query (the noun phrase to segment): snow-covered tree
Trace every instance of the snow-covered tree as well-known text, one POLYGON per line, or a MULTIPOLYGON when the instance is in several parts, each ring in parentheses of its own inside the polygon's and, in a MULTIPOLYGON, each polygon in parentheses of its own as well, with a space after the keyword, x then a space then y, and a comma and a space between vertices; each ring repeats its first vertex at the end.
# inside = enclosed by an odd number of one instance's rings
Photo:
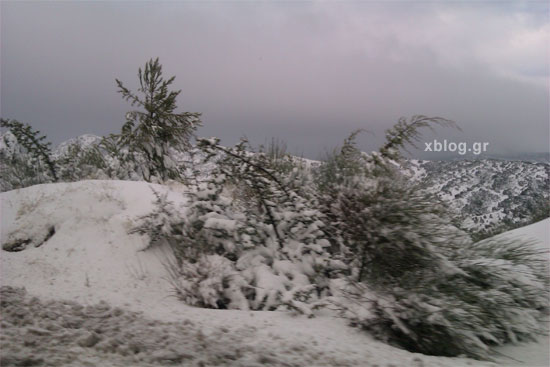
POLYGON ((2 118, 0 121, 0 127, 9 129, 6 133, 2 135, 0 154, 2 162, 1 168, 2 178, 2 191, 29 186, 34 184, 57 181, 58 175, 54 161, 51 156, 51 142, 45 142, 46 138, 28 124, 22 123, 14 119, 6 119, 2 118))
POLYGON ((142 218, 136 229, 158 242, 159 234, 163 242, 169 242, 176 259, 170 268, 172 282, 177 293, 185 302, 204 307, 212 307, 267 310, 289 308, 310 315, 322 296, 328 291, 328 278, 332 270, 336 270, 340 264, 331 259, 327 247, 331 244, 324 237, 322 215, 308 199, 302 197, 284 184, 284 177, 273 167, 280 167, 263 154, 252 154, 246 148, 246 140, 232 149, 220 146, 217 139, 199 140, 200 145, 208 158, 217 157, 216 167, 207 180, 191 188, 185 215, 164 213, 169 204, 157 203, 157 209, 147 218, 142 218))
POLYGON ((489 358, 490 346, 535 337, 545 326, 539 321, 548 309, 548 268, 538 252, 525 243, 499 240, 476 243, 463 231, 454 226, 451 214, 443 204, 410 183, 399 171, 401 145, 419 138, 417 128, 425 127, 425 123, 446 124, 451 122, 417 116, 408 121, 403 119, 388 134, 388 141, 379 152, 364 154, 355 145, 356 132, 346 139, 342 148, 318 167, 306 170, 285 154, 268 154, 264 151, 253 152, 246 140, 232 148, 223 147, 216 138, 199 140, 198 144, 207 160, 214 160, 215 168, 203 183, 199 179, 192 188, 186 210, 172 210, 169 203, 159 199, 155 212, 137 227, 154 242, 160 240, 170 244, 177 261, 169 267, 174 288, 181 299, 190 304, 205 307, 267 310, 294 309, 310 316, 316 307, 329 303, 338 306, 345 317, 380 338, 413 351, 452 356, 463 354, 478 358, 489 358))
POLYGON ((77 141, 68 145, 65 152, 56 159, 55 164, 59 173, 60 180, 67 182, 89 179, 105 179, 110 177, 107 172, 109 172, 106 156, 100 149, 98 144, 91 144, 85 147, 77 141))
MULTIPOLYGON (((404 178, 398 169, 400 154, 398 150, 407 139, 399 134, 415 136, 414 129, 404 119, 388 135, 389 142, 378 152, 367 154, 360 152, 353 143, 354 134, 345 141, 343 148, 332 157, 326 165, 320 167, 316 181, 319 185, 321 210, 330 220, 330 240, 339 242, 343 259, 350 268, 350 276, 334 281, 332 286, 333 300, 354 323, 370 331, 381 338, 416 352, 453 356, 464 354, 478 358, 488 358, 490 345, 531 338, 543 331, 539 322, 543 315, 540 311, 548 310, 548 273, 539 253, 527 244, 516 241, 495 240, 491 243, 474 243, 468 235, 454 226, 445 206, 435 198, 424 193, 404 178)), ((413 118, 411 124, 421 120, 413 118)))
POLYGON ((114 137, 118 144, 129 149, 120 151, 140 163, 141 174, 145 180, 149 181, 154 177, 161 181, 178 178, 180 174, 172 157, 170 147, 177 147, 183 150, 190 148, 190 141, 197 127, 201 125, 200 113, 184 112, 176 113, 176 99, 182 90, 171 91, 167 88, 173 83, 175 76, 165 80, 162 74, 162 68, 158 58, 147 62, 143 70, 139 67, 138 76, 140 86, 138 90, 141 96, 127 89, 120 80, 116 79, 117 86, 124 99, 131 102, 132 106, 139 106, 139 110, 129 111, 126 115, 126 121, 122 128, 122 132, 114 137))

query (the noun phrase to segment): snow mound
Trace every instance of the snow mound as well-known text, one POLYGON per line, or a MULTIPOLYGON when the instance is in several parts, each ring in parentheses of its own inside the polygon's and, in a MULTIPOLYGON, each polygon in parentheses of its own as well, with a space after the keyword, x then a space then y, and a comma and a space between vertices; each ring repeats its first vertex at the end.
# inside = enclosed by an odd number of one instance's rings
POLYGON ((163 186, 132 182, 100 181, 85 181, 77 183, 67 183, 40 185, 1 194, 2 211, 1 242, 4 249, 23 243, 15 249, 20 252, 2 251, 2 283, 9 281, 10 285, 24 286, 32 293, 41 296, 61 296, 84 301, 95 301, 99 295, 118 304, 132 301, 128 289, 132 289, 133 296, 145 289, 155 289, 160 297, 166 296, 168 289, 167 283, 162 280, 164 270, 158 253, 140 251, 146 244, 145 238, 127 234, 135 217, 146 213, 152 209, 153 189, 162 193, 169 191, 169 200, 181 201, 183 196, 163 186))

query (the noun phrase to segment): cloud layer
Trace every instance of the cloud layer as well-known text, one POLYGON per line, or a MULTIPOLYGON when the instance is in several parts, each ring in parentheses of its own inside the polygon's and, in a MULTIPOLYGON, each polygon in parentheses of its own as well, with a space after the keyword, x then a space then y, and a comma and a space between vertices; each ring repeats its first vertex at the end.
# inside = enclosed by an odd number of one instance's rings
POLYGON ((204 127, 199 131, 200 135, 221 137, 223 143, 234 144, 242 134, 259 144, 274 136, 284 139, 294 153, 316 158, 339 143, 352 130, 363 127, 374 133, 360 138, 361 148, 373 150, 383 142, 384 131, 400 117, 416 114, 439 115, 456 120, 464 132, 440 130, 437 136, 458 141, 489 141, 493 153, 549 150, 549 52, 550 36, 549 5, 545 2, 472 2, 464 3, 424 2, 204 2, 97 2, 69 2, 27 3, 1 2, 1 115, 29 122, 57 142, 84 133, 105 134, 119 130, 129 106, 116 94, 115 77, 131 88, 137 85, 137 69, 150 58, 159 56, 167 76, 176 75, 175 87, 182 90, 179 106, 185 110, 203 112, 204 127))

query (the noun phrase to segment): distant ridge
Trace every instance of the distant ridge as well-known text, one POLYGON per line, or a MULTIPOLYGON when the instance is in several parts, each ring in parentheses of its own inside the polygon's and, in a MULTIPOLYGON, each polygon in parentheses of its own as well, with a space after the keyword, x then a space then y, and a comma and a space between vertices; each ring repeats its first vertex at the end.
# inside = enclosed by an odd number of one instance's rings
POLYGON ((550 163, 498 159, 478 158, 446 161, 408 160, 403 167, 404 172, 426 190, 436 195, 448 203, 457 213, 462 227, 476 234, 489 235, 532 223, 550 216, 550 163))
POLYGON ((452 161, 475 160, 480 160, 489 159, 505 161, 519 161, 535 163, 550 163, 550 152, 522 152, 524 153, 502 154, 488 154, 484 153, 477 155, 471 153, 463 155, 458 155, 455 153, 441 153, 432 159, 425 157, 419 158, 416 160, 435 161, 452 161))

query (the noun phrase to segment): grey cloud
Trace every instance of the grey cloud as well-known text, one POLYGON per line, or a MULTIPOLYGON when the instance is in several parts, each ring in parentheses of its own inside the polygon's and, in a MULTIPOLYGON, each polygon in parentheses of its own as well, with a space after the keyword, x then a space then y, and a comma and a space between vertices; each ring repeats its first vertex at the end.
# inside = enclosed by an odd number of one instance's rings
POLYGON ((203 112, 204 125, 199 135, 221 137, 224 144, 232 144, 245 134, 258 145, 273 136, 284 139, 294 153, 316 158, 339 143, 352 130, 363 127, 373 132, 360 137, 361 149, 374 150, 383 142, 384 131, 400 117, 415 114, 439 115, 456 120, 465 132, 440 130, 438 137, 466 141, 490 141, 494 154, 509 151, 548 151, 548 60, 534 51, 549 24, 540 15, 540 3, 533 7, 497 4, 465 5, 434 3, 320 3, 310 2, 256 3, 244 2, 170 3, 143 2, 21 3, 1 2, 1 98, 2 116, 28 122, 46 133, 55 143, 83 133, 106 134, 120 129, 125 111, 132 108, 117 95, 114 79, 118 78, 135 89, 137 68, 151 57, 159 56, 166 75, 176 75, 175 87, 182 90, 179 106, 183 110, 203 112), (514 35, 523 35, 534 42, 534 46, 516 49, 503 47, 514 35), (532 62, 523 57, 526 51, 533 52, 532 62))

